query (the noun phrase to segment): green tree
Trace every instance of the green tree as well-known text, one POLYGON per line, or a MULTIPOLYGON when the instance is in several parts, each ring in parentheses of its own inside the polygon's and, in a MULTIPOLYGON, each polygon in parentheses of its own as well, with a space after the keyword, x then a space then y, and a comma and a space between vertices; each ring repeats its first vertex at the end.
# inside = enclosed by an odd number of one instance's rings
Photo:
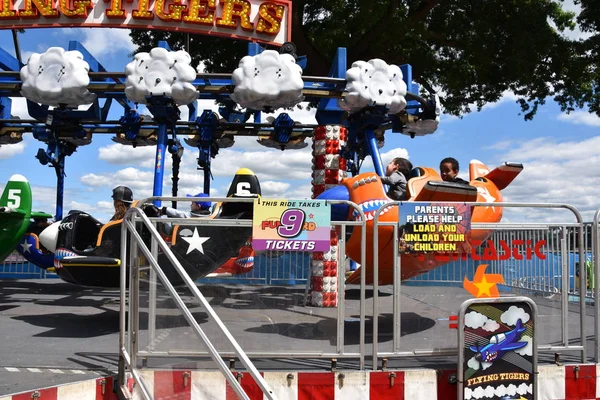
MULTIPOLYGON (((579 54, 582 44, 568 39, 560 33, 575 26, 575 13, 564 11, 560 0, 292 0, 292 41, 296 44, 299 54, 308 56, 308 65, 304 75, 327 75, 337 47, 347 47, 349 67, 353 61, 380 58, 391 64, 412 64, 414 80, 430 91, 440 91, 443 95, 441 99, 447 113, 458 115, 470 112, 474 104, 477 109, 489 102, 496 102, 507 89, 517 94, 526 119, 530 119, 549 96, 554 96, 564 108, 578 105, 589 100, 580 96, 583 83, 575 82, 586 67, 585 60, 579 54)), ((196 63, 204 59, 207 72, 232 72, 248 47, 245 42, 190 34, 190 51, 196 63)), ((185 48, 186 36, 180 32, 132 31, 131 35, 139 51, 146 51, 155 46, 158 40, 166 40, 175 48, 185 48)))

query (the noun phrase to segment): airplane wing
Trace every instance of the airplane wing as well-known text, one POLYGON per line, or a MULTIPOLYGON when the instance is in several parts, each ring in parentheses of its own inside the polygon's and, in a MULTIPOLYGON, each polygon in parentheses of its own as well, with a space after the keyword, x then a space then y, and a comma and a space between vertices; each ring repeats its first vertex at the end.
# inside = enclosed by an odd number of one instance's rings
POLYGON ((485 175, 484 177, 492 181, 500 191, 508 186, 519 174, 523 169, 523 165, 519 163, 515 163, 505 162, 504 164, 499 166, 485 175))
POLYGON ((516 350, 524 347, 527 346, 528 342, 512 342, 514 343, 506 344, 502 344, 502 349, 503 351, 507 351, 516 350))
POLYGON ((429 181, 424 185, 422 190, 417 195, 414 199, 414 201, 447 201, 470 202, 476 201, 477 197, 477 188, 468 185, 456 183, 440 181, 429 181))

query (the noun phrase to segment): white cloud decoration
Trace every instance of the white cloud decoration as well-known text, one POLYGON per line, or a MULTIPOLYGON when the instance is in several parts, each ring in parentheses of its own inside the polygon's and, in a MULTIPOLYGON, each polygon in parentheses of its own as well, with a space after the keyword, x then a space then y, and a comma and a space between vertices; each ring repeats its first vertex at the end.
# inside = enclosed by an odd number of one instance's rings
POLYGON ((52 47, 43 53, 32 53, 26 65, 21 68, 20 75, 22 82, 21 94, 28 99, 37 103, 57 107, 64 105, 70 108, 76 108, 81 105, 92 103, 96 99, 96 95, 89 92, 87 88, 89 84, 89 64, 83 59, 83 55, 78 51, 67 51, 59 47, 52 47))
POLYGON ((488 319, 482 328, 486 331, 490 332, 494 332, 498 330, 500 327, 500 325, 496 321, 489 319, 488 319))
POLYGON ((532 342, 533 344, 533 339, 529 336, 525 335, 518 341, 521 342, 527 342, 526 346, 520 349, 514 350, 517 354, 519 354, 523 356, 532 356, 533 354, 533 347, 532 342))
POLYGON ((406 98, 407 86, 403 79, 403 75, 399 67, 395 65, 389 65, 384 61, 380 59, 373 59, 368 62, 361 61, 357 61, 353 63, 351 68, 346 72, 346 85, 347 95, 338 101, 339 107, 351 113, 355 113, 368 106, 386 106, 391 114, 395 114, 403 110, 406 105, 406 98))
POLYGON ((158 47, 152 49, 149 53, 143 52, 137 53, 134 58, 126 67, 126 84, 125 93, 128 99, 136 103, 147 104, 146 96, 157 95, 164 95, 172 98, 177 105, 187 105, 198 99, 198 92, 192 84, 196 77, 196 70, 190 65, 192 57, 185 51, 170 51, 158 47))
POLYGON ((281 108, 291 107, 299 103, 303 100, 302 90, 304 85, 302 78, 302 69, 295 61, 294 57, 289 54, 280 54, 274 50, 266 50, 256 56, 244 56, 239 63, 238 68, 232 73, 232 80, 235 86, 234 93, 230 94, 231 99, 243 107, 255 110, 270 110, 281 108))
POLYGON ((507 325, 511 326, 515 326, 518 320, 520 319, 522 324, 524 324, 528 322, 531 316, 522 308, 514 306, 510 306, 508 310, 501 315, 501 322, 507 325))
POLYGON ((439 96, 437 94, 434 96, 435 106, 435 119, 420 119, 416 121, 408 121, 405 126, 402 133, 407 134, 413 136, 423 136, 434 133, 437 129, 439 125, 440 121, 441 109, 441 105, 439 100, 439 96))
POLYGON ((488 321, 488 317, 482 314, 475 311, 472 311, 465 315, 465 326, 466 326, 473 329, 477 329, 483 327, 488 321))

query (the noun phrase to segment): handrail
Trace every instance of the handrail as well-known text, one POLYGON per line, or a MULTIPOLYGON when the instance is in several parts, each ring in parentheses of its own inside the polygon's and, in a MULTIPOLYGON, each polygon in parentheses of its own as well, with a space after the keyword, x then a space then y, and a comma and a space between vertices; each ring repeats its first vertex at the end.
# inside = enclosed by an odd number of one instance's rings
MULTIPOLYGON (((211 357, 217 364, 229 383, 240 398, 249 399, 240 384, 226 365, 189 310, 175 289, 169 281, 156 260, 154 260, 151 253, 136 230, 135 225, 128 219, 133 218, 139 218, 150 232, 153 240, 157 240, 158 244, 195 298, 202 304, 208 314, 216 322, 220 329, 234 349, 236 354, 267 398, 275 400, 276 397, 268 385, 213 309, 183 268, 168 246, 161 239, 160 235, 152 223, 139 207, 131 207, 126 213, 123 221, 122 234, 130 232, 167 290, 170 294, 192 328, 208 349, 211 357)), ((125 248, 122 248, 121 258, 125 259, 125 248)), ((125 263, 121 263, 122 277, 124 273, 125 263)), ((122 280, 122 287, 125 281, 122 280)))

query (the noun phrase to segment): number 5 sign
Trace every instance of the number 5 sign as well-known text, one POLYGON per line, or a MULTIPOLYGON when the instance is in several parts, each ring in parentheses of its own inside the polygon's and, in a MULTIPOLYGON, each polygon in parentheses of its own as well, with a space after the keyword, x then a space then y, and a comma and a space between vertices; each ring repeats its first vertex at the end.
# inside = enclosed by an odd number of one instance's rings
POLYGON ((256 251, 267 250, 309 252, 330 250, 330 206, 325 201, 316 200, 256 199, 254 203, 253 231, 252 246, 256 251))

